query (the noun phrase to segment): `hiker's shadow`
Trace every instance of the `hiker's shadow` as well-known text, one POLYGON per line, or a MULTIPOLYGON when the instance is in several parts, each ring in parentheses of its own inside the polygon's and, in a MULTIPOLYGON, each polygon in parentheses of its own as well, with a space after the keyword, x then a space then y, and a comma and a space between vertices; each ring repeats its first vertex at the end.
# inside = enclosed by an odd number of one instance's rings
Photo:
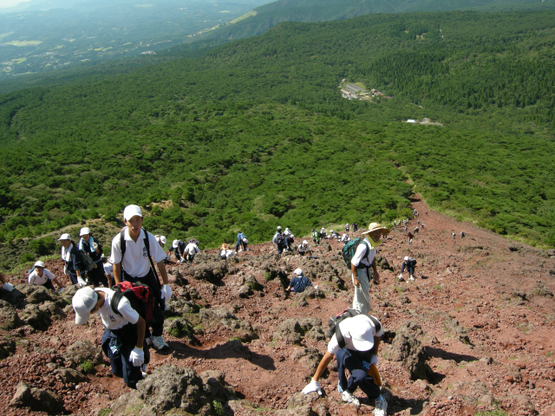
POLYGON ((207 359, 215 359, 238 358, 243 359, 266 370, 275 370, 274 359, 266 355, 261 355, 251 351, 248 347, 243 345, 240 340, 232 340, 206 350, 196 349, 179 342, 169 342, 170 347, 172 347, 174 357, 180 359, 191 357, 207 359))
POLYGON ((469 355, 459 354, 449 352, 442 349, 427 346, 426 349, 426 355, 429 357, 439 358, 445 360, 452 360, 458 363, 465 361, 468 362, 476 361, 480 360, 477 357, 469 355))

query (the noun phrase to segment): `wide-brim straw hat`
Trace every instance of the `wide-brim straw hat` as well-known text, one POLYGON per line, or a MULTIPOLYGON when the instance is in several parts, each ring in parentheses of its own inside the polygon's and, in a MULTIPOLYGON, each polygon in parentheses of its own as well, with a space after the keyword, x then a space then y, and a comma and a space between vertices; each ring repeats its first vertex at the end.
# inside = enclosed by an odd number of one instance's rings
POLYGON ((382 231, 383 232, 381 233, 386 235, 390 233, 390 230, 387 228, 378 223, 370 223, 367 231, 362 232, 361 234, 364 235, 371 233, 378 230, 382 231))

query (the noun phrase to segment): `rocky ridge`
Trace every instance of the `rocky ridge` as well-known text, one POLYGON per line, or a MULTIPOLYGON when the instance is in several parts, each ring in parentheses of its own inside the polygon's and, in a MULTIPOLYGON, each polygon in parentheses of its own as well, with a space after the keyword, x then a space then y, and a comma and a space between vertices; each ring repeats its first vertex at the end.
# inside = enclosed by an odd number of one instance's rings
MULTIPOLYGON (((374 404, 362 399, 360 408, 342 403, 337 388, 337 374, 333 362, 321 382, 326 396, 300 394, 325 351, 327 319, 349 306, 352 300, 352 283, 339 253, 342 243, 327 240, 313 247, 312 258, 286 253, 278 258, 271 243, 256 245, 228 261, 221 261, 214 249, 198 255, 193 264, 168 265, 174 296, 168 304, 165 337, 171 348, 167 353, 153 353, 148 376, 135 391, 128 390, 121 379, 113 378, 99 347, 103 327, 96 316, 84 327, 75 326, 70 300, 75 288, 67 288, 62 295, 24 285, 25 275, 8 277, 18 290, 0 295, 0 383, 0 412, 7 415, 62 414, 106 415, 110 414, 295 415, 341 415, 370 414, 374 404), (301 266, 315 286, 304 293, 288 296, 284 290, 294 269, 301 266)), ((555 336, 555 253, 512 242, 490 232, 431 211, 422 201, 415 202, 423 226, 409 247, 403 229, 397 226, 378 250, 381 283, 372 287, 371 299, 373 314, 380 318, 387 332, 380 353, 379 369, 384 382, 383 393, 389 402, 388 415, 471 415, 476 414, 555 415, 555 336), (416 282, 399 282, 396 278, 405 254, 417 259, 416 282)), ((59 261, 50 261, 46 266, 61 278, 62 267, 59 261)))

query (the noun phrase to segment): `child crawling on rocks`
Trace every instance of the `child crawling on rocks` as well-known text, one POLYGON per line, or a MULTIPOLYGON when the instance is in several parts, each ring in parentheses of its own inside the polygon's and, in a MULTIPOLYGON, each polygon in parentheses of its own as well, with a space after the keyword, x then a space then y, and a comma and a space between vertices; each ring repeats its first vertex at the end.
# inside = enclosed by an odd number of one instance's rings
POLYGON ((113 310, 111 304, 112 298, 116 295, 116 291, 108 288, 97 288, 93 289, 87 286, 77 291, 72 300, 72 305, 76 315, 75 323, 79 325, 85 324, 92 313, 98 313, 105 328, 101 343, 102 350, 110 360, 112 373, 118 377, 122 377, 128 387, 135 389, 137 382, 143 379, 146 375, 142 370, 145 364, 149 362, 150 356, 148 347, 145 341, 146 322, 132 306, 126 297, 122 296, 116 307, 117 311, 113 310))

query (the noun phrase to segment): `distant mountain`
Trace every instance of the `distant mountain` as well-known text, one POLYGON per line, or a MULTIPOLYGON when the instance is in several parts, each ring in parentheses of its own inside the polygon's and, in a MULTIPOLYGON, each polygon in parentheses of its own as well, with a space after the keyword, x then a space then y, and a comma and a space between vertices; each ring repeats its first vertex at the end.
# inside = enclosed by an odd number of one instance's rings
POLYGON ((160 0, 145 2, 133 0, 105 1, 47 0, 32 0, 15 8, 4 10, 0 14, 0 80, 26 74, 31 74, 71 67, 79 63, 125 57, 136 57, 180 44, 189 36, 221 25, 242 15, 269 0, 226 0, 219 2, 191 0, 160 0))
POLYGON ((278 1, 260 6, 252 12, 221 27, 186 39, 184 43, 189 44, 195 42, 194 46, 182 46, 172 50, 185 50, 221 44, 233 40, 259 35, 281 22, 318 22, 347 19, 367 14, 384 13, 433 12, 461 10, 494 11, 507 11, 522 10, 555 9, 555 0, 510 0, 506 1, 494 0, 392 0, 388 1, 378 0, 278 0, 278 1))

